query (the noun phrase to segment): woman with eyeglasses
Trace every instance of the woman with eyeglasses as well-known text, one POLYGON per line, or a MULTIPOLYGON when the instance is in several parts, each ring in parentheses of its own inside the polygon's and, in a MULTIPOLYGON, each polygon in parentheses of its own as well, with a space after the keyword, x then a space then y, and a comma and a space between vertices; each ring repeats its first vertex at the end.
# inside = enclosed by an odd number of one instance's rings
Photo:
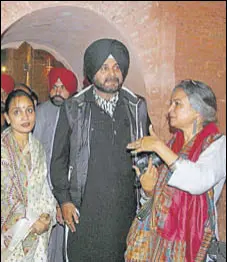
POLYGON ((140 262, 151 261, 185 261, 189 262, 202 261, 207 258, 207 251, 212 240, 218 237, 216 203, 221 193, 226 177, 226 136, 221 134, 216 124, 217 105, 215 96, 211 88, 203 82, 191 80, 183 80, 173 90, 171 97, 168 115, 170 127, 175 131, 167 145, 158 137, 150 126, 150 135, 128 144, 127 148, 131 150, 133 155, 142 152, 155 152, 163 160, 164 164, 157 168, 152 165, 152 161, 150 157, 148 167, 142 175, 137 166, 134 167, 142 185, 145 201, 133 222, 127 238, 127 249, 125 253, 125 262, 136 261, 140 262))
POLYGON ((56 202, 52 194, 47 181, 47 172, 45 155, 44 150, 39 141, 34 138, 31 132, 35 123, 35 108, 33 99, 29 94, 22 90, 11 91, 5 102, 5 117, 9 127, 2 132, 1 137, 1 259, 5 262, 26 262, 30 261, 35 262, 47 262, 47 250, 49 237, 52 226, 55 222, 55 212, 56 202))

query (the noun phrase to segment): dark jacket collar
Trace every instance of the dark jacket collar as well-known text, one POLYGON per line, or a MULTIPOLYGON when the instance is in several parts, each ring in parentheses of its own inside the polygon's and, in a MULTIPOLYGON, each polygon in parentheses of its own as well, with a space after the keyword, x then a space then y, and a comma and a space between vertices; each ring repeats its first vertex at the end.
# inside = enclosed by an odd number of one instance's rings
MULTIPOLYGON (((123 88, 122 87, 119 91, 119 103, 132 103, 136 105, 137 104, 139 100, 139 96, 137 95, 135 95, 127 91, 123 88)), ((95 99, 93 94, 93 90, 94 86, 92 85, 84 94, 84 102, 95 102, 95 99)))

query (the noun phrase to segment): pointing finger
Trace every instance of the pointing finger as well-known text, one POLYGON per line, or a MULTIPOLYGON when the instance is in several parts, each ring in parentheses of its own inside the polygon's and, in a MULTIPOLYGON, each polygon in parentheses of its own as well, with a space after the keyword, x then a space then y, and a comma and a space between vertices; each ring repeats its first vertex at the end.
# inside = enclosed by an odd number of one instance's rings
POLYGON ((153 158, 149 157, 148 164, 148 170, 147 168, 149 174, 150 173, 151 173, 153 165, 152 163, 152 159, 153 158))

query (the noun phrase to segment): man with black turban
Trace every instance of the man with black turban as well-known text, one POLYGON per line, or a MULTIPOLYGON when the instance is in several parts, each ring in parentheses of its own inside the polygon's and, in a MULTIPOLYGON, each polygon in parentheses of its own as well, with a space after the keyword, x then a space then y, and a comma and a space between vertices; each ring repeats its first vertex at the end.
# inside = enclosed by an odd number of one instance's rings
POLYGON ((67 250, 66 255, 69 261, 87 262, 91 261, 98 262, 119 262, 124 261, 124 256, 126 237, 135 214, 137 205, 135 187, 135 174, 133 173, 131 156, 125 149, 129 142, 148 134, 149 119, 145 99, 132 93, 123 84, 128 72, 129 64, 129 52, 124 44, 114 39, 101 39, 92 43, 86 50, 84 56, 84 74, 91 84, 73 97, 67 100, 61 108, 54 141, 50 175, 54 194, 61 208, 66 227, 66 238, 67 250))

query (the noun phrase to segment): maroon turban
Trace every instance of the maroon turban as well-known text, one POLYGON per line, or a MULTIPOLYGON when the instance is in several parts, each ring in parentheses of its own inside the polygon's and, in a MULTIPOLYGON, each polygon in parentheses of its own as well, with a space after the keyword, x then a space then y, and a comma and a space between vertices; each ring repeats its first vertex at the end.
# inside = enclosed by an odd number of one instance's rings
POLYGON ((1 74, 1 89, 2 87, 7 94, 9 94, 12 90, 13 92, 14 87, 14 83, 15 85, 13 78, 9 75, 5 74, 1 74))
POLYGON ((78 82, 76 77, 73 73, 73 72, 65 68, 52 68, 48 76, 49 80, 49 92, 53 87, 59 77, 61 81, 64 85, 67 90, 70 94, 71 95, 75 93, 76 93, 77 89, 78 82))

